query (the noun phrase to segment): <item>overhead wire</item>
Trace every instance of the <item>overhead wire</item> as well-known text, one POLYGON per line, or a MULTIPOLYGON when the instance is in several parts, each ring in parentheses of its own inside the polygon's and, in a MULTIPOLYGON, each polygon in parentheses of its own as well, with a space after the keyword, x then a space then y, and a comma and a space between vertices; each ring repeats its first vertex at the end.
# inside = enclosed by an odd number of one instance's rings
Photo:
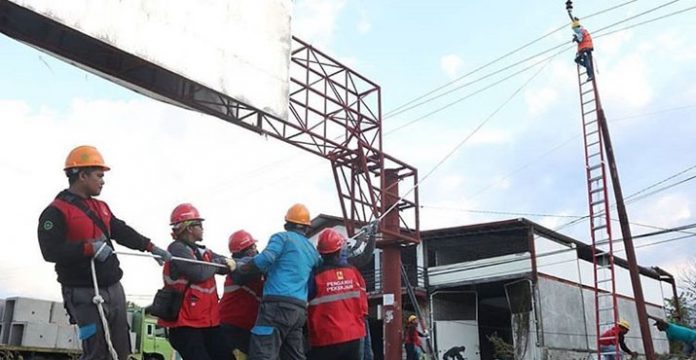
POLYGON ((425 181, 446 161, 455 153, 501 110, 534 79, 538 76, 545 67, 549 64, 552 57, 548 59, 547 63, 540 67, 538 71, 535 73, 525 82, 519 87, 499 106, 470 132, 458 143, 420 179, 418 179, 417 183, 408 190, 388 209, 377 219, 380 220, 398 206, 400 202, 417 188, 425 181))
MULTIPOLYGON (((480 69, 470 72, 472 74, 496 62, 504 57, 504 56, 513 54, 527 46, 537 42, 542 39, 547 37, 551 34, 549 33, 531 41, 519 48, 511 51, 508 53, 480 67, 480 69)), ((390 130, 384 133, 386 137, 395 131, 414 123, 454 105, 453 103, 445 106, 417 119, 410 121, 409 124, 399 126, 398 128, 390 130)), ((631 0, 599 11, 584 17, 585 19, 616 9, 637 1, 638 0, 631 0)), ((524 59, 516 64, 520 64, 558 48, 567 44, 563 43, 524 59)), ((673 0, 665 4, 663 4, 637 15, 628 18, 614 24, 622 23, 626 21, 653 11, 679 0, 673 0)), ((278 160, 251 171, 251 173, 264 170, 283 160, 278 160)), ((480 93, 493 86, 488 86, 483 89, 478 90, 474 94, 470 94, 454 102, 457 103, 472 96, 480 93)), ((556 32, 567 25, 562 25, 564 26, 552 31, 551 33, 556 32)), ((522 72, 518 72, 513 75, 505 78, 508 79, 522 72)), ((534 67, 534 65, 526 67, 526 71, 534 67)), ((508 69, 512 66, 508 66, 503 69, 508 69)), ((502 82, 497 80, 496 85, 502 82)), ((602 28, 603 29, 612 26, 612 25, 602 28)), ((668 17, 667 15, 660 18, 668 17)), ((655 21, 655 19, 651 19, 651 21, 655 21)), ((220 186, 224 185, 222 182, 220 186)), ((482 78, 478 80, 484 80, 482 78)))
MULTIPOLYGON (((568 25, 564 24, 539 37, 528 42, 519 47, 512 50, 478 67, 473 70, 454 79, 440 86, 402 104, 384 113, 385 118, 394 116, 397 111, 411 104, 453 84, 490 66, 509 56, 514 54, 530 46, 567 27, 568 25)), ((624 6, 637 1, 638 0, 631 0, 596 12, 583 17, 584 19, 593 17, 624 6)))
MULTIPOLYGON (((501 69, 495 71, 477 79, 456 87, 447 91, 414 104, 418 100, 424 97, 423 95, 416 100, 410 101, 407 107, 402 107, 399 111, 395 111, 385 114, 385 119, 402 113, 415 108, 426 104, 434 100, 449 94, 455 91, 483 80, 489 77, 516 66, 568 44, 564 42, 509 65, 501 69)), ((649 9, 643 12, 628 17, 612 24, 594 31, 597 33, 623 23, 658 10, 681 0, 672 0, 668 2, 649 9)), ((652 19, 643 23, 655 21, 664 18, 686 11, 685 10, 662 16, 656 19, 652 19)), ((615 33, 616 31, 606 34, 599 34, 594 37, 597 38, 615 33)), ((623 30, 637 26, 637 24, 624 28, 623 30)), ((555 32, 563 28, 562 27, 553 31, 555 32)), ((467 74, 457 79, 464 78, 467 74)), ((445 84, 449 86, 452 82, 445 84)), ((474 72, 479 70, 477 68, 474 72)))

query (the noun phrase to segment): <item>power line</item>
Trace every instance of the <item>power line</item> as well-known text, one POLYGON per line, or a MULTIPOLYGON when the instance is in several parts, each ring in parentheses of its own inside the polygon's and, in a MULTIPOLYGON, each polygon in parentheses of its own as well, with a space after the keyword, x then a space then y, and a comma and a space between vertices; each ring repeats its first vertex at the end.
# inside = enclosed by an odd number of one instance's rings
POLYGON ((573 46, 569 46, 553 54, 536 62, 501 79, 478 90, 434 110, 399 126, 384 133, 385 137, 395 132, 442 111, 458 103, 482 92, 495 86, 511 78, 535 67, 542 63, 546 62, 573 46))
MULTIPOLYGON (((565 24, 515 49, 508 52, 489 62, 434 89, 390 110, 385 113, 385 117, 390 117, 394 116, 396 112, 409 105, 457 82, 495 63, 532 45, 565 28, 567 25, 565 24)), ((605 9, 589 15, 583 18, 590 18, 624 6, 636 1, 638 0, 631 0, 605 9)))
MULTIPOLYGON (((563 46, 567 44, 565 42, 538 53, 481 77, 477 79, 461 85, 442 93, 422 101, 418 101, 429 95, 462 79, 467 76, 476 72, 492 63, 497 62, 500 58, 490 63, 476 69, 428 93, 408 102, 389 112, 385 113, 385 119, 402 113, 430 102, 436 99, 449 94, 455 91, 483 80, 489 77, 511 68, 563 46)), ((631 20, 658 10, 681 0, 673 0, 657 6, 635 15, 631 16, 595 31, 599 33, 602 31, 631 20)), ((634 27, 678 14, 692 9, 688 8, 677 12, 666 15, 608 33, 595 36, 597 38, 605 36, 634 27)), ((562 27, 553 31, 552 33, 562 29, 562 27)), ((543 38, 551 34, 546 34, 543 38)), ((513 50, 512 54, 518 50, 513 50)))

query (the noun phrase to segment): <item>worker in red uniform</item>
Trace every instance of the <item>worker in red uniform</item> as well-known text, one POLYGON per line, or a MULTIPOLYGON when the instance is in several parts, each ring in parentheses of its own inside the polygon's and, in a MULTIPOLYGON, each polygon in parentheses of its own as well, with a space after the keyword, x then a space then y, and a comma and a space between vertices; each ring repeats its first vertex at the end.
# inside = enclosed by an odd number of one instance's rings
POLYGON ((310 284, 310 294, 308 312, 308 321, 309 341, 311 348, 308 356, 309 360, 330 359, 358 360, 362 359, 362 340, 366 333, 364 318, 367 313, 367 298, 364 279, 355 267, 341 262, 341 250, 345 240, 341 234, 332 229, 327 229, 320 234, 317 249, 322 258, 322 264, 315 270, 313 280, 310 284))
POLYGON ((169 321, 158 319, 158 325, 169 328, 169 341, 174 349, 186 360, 214 360, 231 358, 226 352, 223 338, 219 327, 220 321, 218 306, 218 295, 214 275, 219 274, 226 274, 235 269, 235 262, 213 252, 200 244, 203 238, 203 219, 196 208, 188 203, 178 205, 173 211, 170 220, 174 241, 169 245, 168 250, 176 259, 165 263, 163 271, 164 288, 174 289, 184 296, 176 319, 169 321), (226 265, 226 268, 177 260, 176 258, 181 258, 226 265))
MULTIPOLYGON (((249 344, 251 332, 257 317, 264 283, 264 279, 261 273, 250 273, 234 272, 227 275, 224 285, 224 293, 219 305, 221 328, 228 348, 227 353, 233 353, 237 359, 244 358, 249 351, 249 344)), ((228 240, 228 247, 233 259, 251 258, 259 253, 256 246, 257 241, 251 234, 244 230, 240 230, 232 233, 228 240)))
POLYGON ((617 341, 622 351, 633 357, 638 355, 628 348, 625 343, 625 335, 630 331, 630 325, 627 321, 622 319, 613 327, 602 334, 599 339, 600 351, 604 360, 619 360, 622 358, 619 351, 618 357, 616 356, 617 352, 616 345, 617 341))
POLYGON ((406 353, 407 360, 416 360, 420 358, 420 354, 423 352, 422 343, 420 337, 424 337, 428 336, 427 332, 422 333, 418 330, 418 326, 417 317, 414 315, 410 315, 408 318, 404 335, 404 341, 406 353))
POLYGON ((572 24, 572 28, 574 32, 573 41, 578 43, 577 51, 575 59, 575 62, 585 68, 588 76, 587 81, 592 81, 594 77, 592 53, 593 49, 593 43, 590 34, 580 23, 578 18, 574 18, 572 24))
POLYGON ((106 203, 95 198, 100 195, 104 182, 103 178, 106 171, 110 170, 99 151, 93 146, 78 146, 72 150, 66 158, 64 170, 70 187, 58 194, 51 204, 39 215, 38 240, 44 260, 55 263, 55 268, 62 291, 63 301, 72 323, 77 324, 82 347, 81 359, 102 359, 111 358, 98 308, 93 302, 94 298, 101 299, 109 329, 111 343, 117 356, 121 359, 126 359, 130 353, 130 342, 125 293, 120 282, 123 274, 118 258, 113 252, 113 241, 129 248, 142 251, 148 251, 166 261, 172 257, 168 252, 155 246, 148 238, 140 234, 114 215, 106 203), (91 266, 93 259, 99 292, 97 298, 94 289, 91 266))

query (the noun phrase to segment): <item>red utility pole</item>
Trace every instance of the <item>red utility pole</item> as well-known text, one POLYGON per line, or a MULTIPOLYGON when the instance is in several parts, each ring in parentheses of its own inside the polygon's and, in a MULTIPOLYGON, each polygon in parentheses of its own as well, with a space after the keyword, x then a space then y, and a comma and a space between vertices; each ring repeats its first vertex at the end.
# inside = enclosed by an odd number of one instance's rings
POLYGON ((647 315, 644 297, 640 280, 640 274, 635 253, 627 212, 624 201, 614 154, 613 149, 605 116, 598 95, 596 85, 594 86, 598 108, 598 122, 604 142, 610 174, 612 182, 619 219, 627 260, 629 264, 629 270, 639 322, 642 340, 647 360, 656 360, 651 335, 649 321, 647 315))
MULTIPOLYGON (((384 240, 390 243, 382 247, 383 253, 383 270, 382 275, 383 289, 382 293, 383 299, 383 312, 382 316, 384 333, 383 337, 385 360, 400 360, 402 356, 402 310, 401 287, 401 247, 395 238, 385 235, 384 240)), ((385 169, 384 183, 386 187, 383 211, 390 210, 399 199, 398 178, 397 172, 392 169, 385 169)), ((382 221, 382 228, 395 232, 399 231, 398 211, 396 207, 385 215, 382 221)))

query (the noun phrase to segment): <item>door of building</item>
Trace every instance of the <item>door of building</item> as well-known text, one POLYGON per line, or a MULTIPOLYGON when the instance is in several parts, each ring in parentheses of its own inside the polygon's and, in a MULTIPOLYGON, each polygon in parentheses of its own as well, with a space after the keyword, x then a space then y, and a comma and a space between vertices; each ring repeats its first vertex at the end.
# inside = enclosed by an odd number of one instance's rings
MULTIPOLYGON (((431 297, 434 333, 437 359, 444 360, 445 354, 449 352, 453 354, 457 352, 466 360, 480 360, 478 317, 478 301, 476 292, 468 291, 436 291, 431 297)), ((446 360, 460 359, 457 357, 453 357, 446 360)))

